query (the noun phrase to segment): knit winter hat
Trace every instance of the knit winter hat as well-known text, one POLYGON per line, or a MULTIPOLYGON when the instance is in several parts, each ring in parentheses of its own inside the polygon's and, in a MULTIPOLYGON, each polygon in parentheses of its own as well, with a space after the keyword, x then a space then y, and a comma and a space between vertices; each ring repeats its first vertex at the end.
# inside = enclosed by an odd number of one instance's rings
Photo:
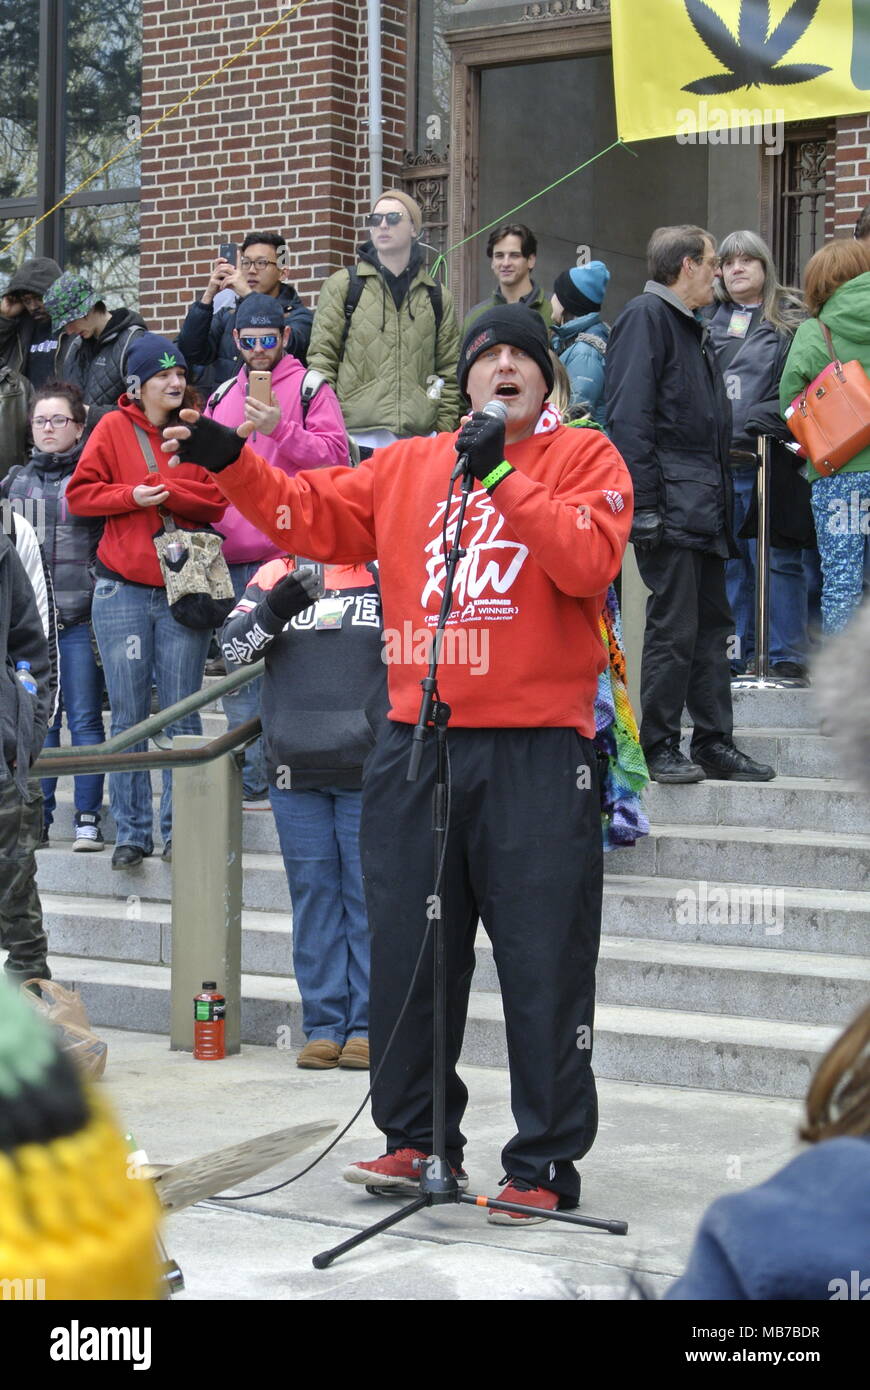
POLYGON ((73 320, 84 318, 101 298, 85 278, 67 270, 51 286, 44 298, 44 306, 51 316, 51 331, 57 333, 73 320))
POLYGON ((411 220, 415 237, 420 235, 423 221, 422 210, 417 202, 402 190, 392 188, 384 190, 380 196, 376 199, 372 211, 383 199, 391 199, 400 202, 408 213, 411 220))
POLYGON ((554 384, 554 370, 550 356, 546 325, 538 313, 524 304, 517 303, 497 306, 485 312, 476 319, 466 336, 460 354, 457 375, 460 388, 464 394, 470 368, 484 351, 497 344, 506 344, 520 348, 534 360, 543 374, 549 394, 554 384))
POLYGON ((241 299, 236 310, 235 327, 240 334, 246 328, 255 327, 284 328, 286 324, 283 304, 278 298, 260 293, 252 293, 241 299))
POLYGON ((582 266, 574 266, 561 273, 554 282, 554 293, 562 305, 566 315, 577 317, 595 311, 601 306, 610 277, 610 271, 602 261, 592 261, 582 266))
POLYGON ((126 375, 129 383, 131 378, 135 378, 140 386, 159 372, 178 366, 187 372, 187 361, 176 345, 163 336, 148 332, 136 335, 131 341, 127 353, 126 375))

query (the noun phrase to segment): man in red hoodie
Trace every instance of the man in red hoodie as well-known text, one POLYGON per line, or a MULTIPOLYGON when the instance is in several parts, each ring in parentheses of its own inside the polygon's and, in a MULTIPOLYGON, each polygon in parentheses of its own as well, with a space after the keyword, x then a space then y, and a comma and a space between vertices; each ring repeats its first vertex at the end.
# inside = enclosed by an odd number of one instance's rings
POLYGON ((491 1211, 490 1220, 523 1223, 578 1204, 581 1180, 574 1166, 595 1140, 597 1107, 591 1052, 603 871, 593 709, 598 674, 607 663, 597 624, 607 587, 619 570, 633 515, 631 481, 623 461, 603 433, 567 429, 544 403, 554 381, 543 322, 524 305, 506 305, 480 316, 466 338, 459 360, 459 383, 475 410, 460 432, 399 441, 353 470, 324 469, 288 477, 269 467, 240 438, 186 411, 187 425, 166 430, 164 449, 207 466, 242 513, 288 548, 320 560, 351 564, 379 558, 391 720, 364 769, 361 848, 372 943, 370 1030, 374 1119, 387 1137, 387 1154, 345 1170, 347 1180, 380 1187, 416 1188, 420 1164, 432 1150, 432 964, 424 960, 403 1023, 386 1051, 420 951, 433 891, 431 817, 436 749, 428 739, 418 781, 405 780, 429 639, 440 607, 445 567, 441 524, 455 530, 457 499, 446 500, 457 452, 466 455, 477 485, 471 491, 439 679, 439 698, 450 706, 450 813, 441 908, 448 928, 447 1158, 466 1187, 460 1125, 468 1094, 456 1071, 467 1013, 478 917, 491 937, 503 998, 517 1133, 503 1149, 505 1199, 528 1207, 527 1217, 491 1211), (493 398, 504 401, 508 424, 481 413, 493 398))

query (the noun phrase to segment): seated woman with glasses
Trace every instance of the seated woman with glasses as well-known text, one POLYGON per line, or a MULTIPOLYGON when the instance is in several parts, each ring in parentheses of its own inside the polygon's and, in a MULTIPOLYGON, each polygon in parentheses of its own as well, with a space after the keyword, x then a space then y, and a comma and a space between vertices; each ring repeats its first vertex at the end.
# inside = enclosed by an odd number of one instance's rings
POLYGON ((191 305, 176 342, 190 368, 201 369, 194 374, 198 387, 205 393, 236 374, 243 363, 233 336, 238 305, 248 295, 252 293, 271 295, 282 305, 285 326, 291 329, 286 351, 305 364, 313 317, 288 280, 287 246, 284 238, 277 233, 254 231, 243 239, 238 265, 220 257, 216 258, 203 296, 191 305), (238 296, 235 302, 215 311, 214 298, 228 289, 238 296))
MULTIPOLYGON (((103 527, 102 516, 74 516, 67 506, 66 493, 81 453, 86 411, 80 390, 67 383, 52 381, 36 393, 31 408, 30 424, 35 443, 28 462, 11 470, 2 484, 2 494, 34 524, 52 580, 57 616, 60 686, 57 714, 44 742, 47 749, 59 746, 64 711, 73 746, 101 744, 105 738, 102 717, 103 672, 97 658, 91 620, 94 583, 93 566, 103 527)), ((99 851, 105 847, 100 826, 104 776, 86 773, 74 777, 74 850, 99 851)), ((47 846, 56 807, 55 792, 57 779, 43 779, 44 809, 43 846, 47 846)))

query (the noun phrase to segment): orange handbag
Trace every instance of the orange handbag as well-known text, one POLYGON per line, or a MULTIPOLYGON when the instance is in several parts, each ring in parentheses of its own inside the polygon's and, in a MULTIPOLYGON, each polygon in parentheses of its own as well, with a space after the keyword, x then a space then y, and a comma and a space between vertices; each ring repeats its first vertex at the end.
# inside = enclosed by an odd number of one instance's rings
POLYGON ((844 364, 836 357, 829 328, 819 322, 832 361, 794 399, 783 415, 788 427, 817 471, 824 476, 831 476, 870 443, 870 382, 860 362, 853 360, 844 364))

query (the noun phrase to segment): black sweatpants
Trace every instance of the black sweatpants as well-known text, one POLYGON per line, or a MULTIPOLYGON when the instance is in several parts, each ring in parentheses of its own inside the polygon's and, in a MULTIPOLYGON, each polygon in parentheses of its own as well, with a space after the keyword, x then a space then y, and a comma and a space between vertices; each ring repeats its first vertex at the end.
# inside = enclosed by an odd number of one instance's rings
MULTIPOLYGON (((465 1140, 460 1128, 468 1093, 456 1072, 466 1021, 479 916, 492 942, 504 1009, 516 1134, 501 1152, 505 1173, 560 1193, 568 1206, 577 1199, 581 1183, 572 1162, 590 1149, 597 1131, 597 1101, 591 1062, 595 977, 601 922, 603 859, 597 770, 593 744, 570 729, 461 729, 448 732, 452 788, 442 910, 447 929, 448 1016, 447 1157, 455 1165, 462 1161, 465 1140)), ((390 722, 366 765, 362 806, 361 854, 372 943, 370 1033, 373 1072, 378 1068, 406 993, 425 929, 433 880, 432 806, 435 760, 434 738, 427 740, 418 782, 406 782, 412 727, 390 722)), ((432 956, 427 950, 408 1011, 374 1087, 372 1109, 389 1151, 409 1147, 432 1153, 432 956)))
POLYGON ((639 573, 651 593, 647 601, 641 680, 641 744, 647 754, 666 738, 679 738, 683 708, 687 708, 694 727, 692 746, 697 752, 715 739, 730 738, 733 730, 728 643, 735 630, 725 588, 725 560, 715 554, 663 544, 650 551, 636 552, 639 573))

